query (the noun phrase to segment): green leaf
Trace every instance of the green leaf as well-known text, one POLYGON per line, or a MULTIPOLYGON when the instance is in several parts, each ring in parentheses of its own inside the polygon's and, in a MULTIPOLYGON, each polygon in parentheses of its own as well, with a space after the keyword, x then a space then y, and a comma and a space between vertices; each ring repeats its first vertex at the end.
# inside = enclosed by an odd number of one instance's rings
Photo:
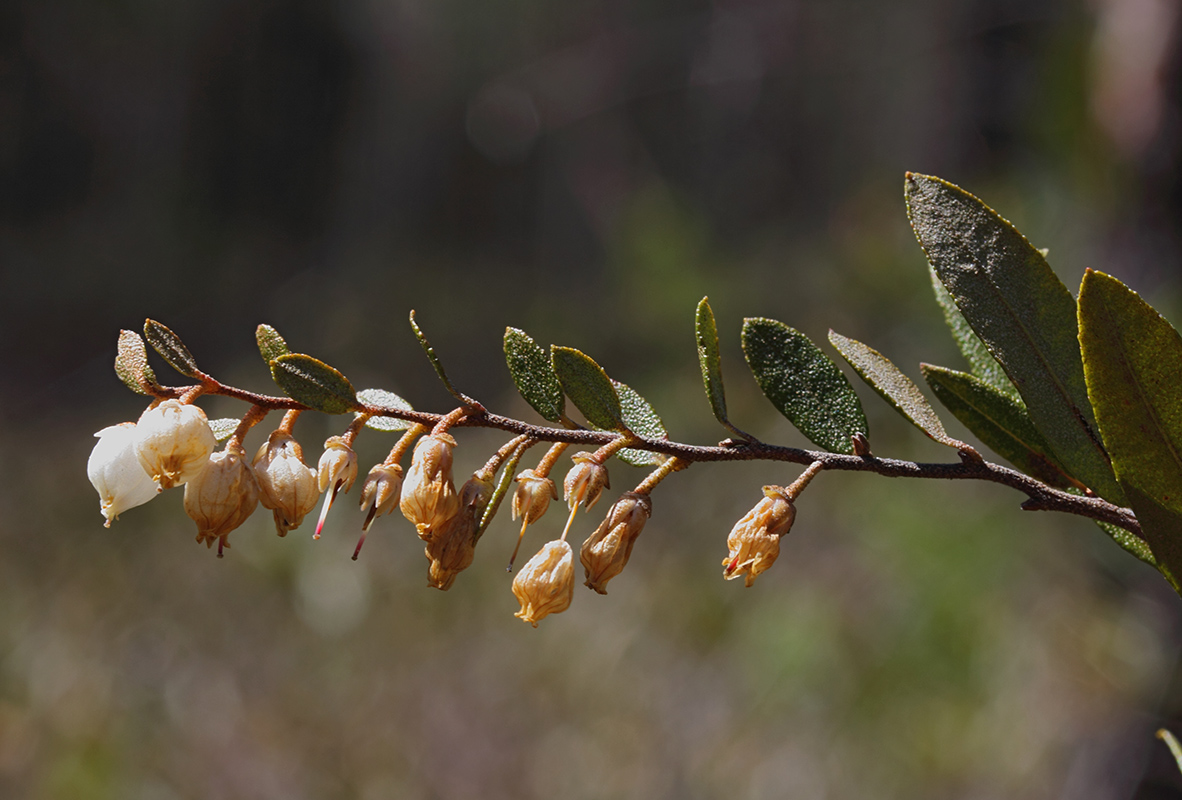
POLYGON ((960 450, 969 446, 948 435, 940 419, 926 398, 911 379, 904 374, 888 359, 877 351, 858 341, 841 335, 830 329, 828 338, 830 342, 853 368, 862 379, 907 419, 929 437, 937 442, 960 450))
POLYGON ((276 329, 269 325, 261 324, 256 329, 256 341, 263 360, 269 364, 273 360, 291 352, 286 342, 276 329))
POLYGON ((971 194, 938 178, 908 173, 905 185, 910 222, 932 266, 966 320, 1001 365, 1018 390, 1029 411, 1029 416, 1054 452, 1057 460, 1075 477, 1111 502, 1124 502, 1095 426, 1083 373, 1078 340, 1075 301, 1039 252, 1008 222, 971 194))
POLYGON ((624 430, 621 404, 612 382, 604 371, 593 359, 575 348, 551 346, 552 364, 563 390, 591 425, 607 430, 624 430))
POLYGON ((715 319, 707 297, 703 297, 696 309, 695 328, 698 357, 706 394, 714 415, 719 422, 726 424, 728 420, 724 387, 721 369, 721 360, 718 335, 715 319))
POLYGON ((938 366, 921 364, 922 375, 936 396, 952 414, 986 445, 1023 472, 1050 485, 1065 489, 1073 485, 1069 478, 1060 470, 1044 438, 1035 427, 1022 403, 972 375, 938 366))
POLYGON ((1154 554, 1176 574, 1182 574, 1182 394, 1182 339, 1170 323, 1120 281, 1103 273, 1087 270, 1082 283, 1079 303, 1080 333, 1088 391, 1117 477, 1125 489, 1154 554))
POLYGON ((138 333, 128 330, 121 330, 117 345, 117 353, 114 365, 115 372, 122 382, 135 392, 146 395, 152 394, 151 390, 160 388, 154 373, 148 363, 145 343, 138 333))
POLYGON ((530 442, 523 442, 511 454, 502 468, 497 484, 488 504, 485 508, 477 531, 474 537, 477 542, 491 522, 498 510, 503 500, 513 486, 518 464, 525 452, 530 446, 530 442))
POLYGON ((1018 399, 1019 394, 1001 366, 978 336, 974 332, 956 306, 955 302, 933 269, 929 264, 929 272, 935 297, 958 348, 968 363, 972 374, 1006 394, 1018 399))
POLYGON ((221 443, 229 439, 236 430, 241 420, 234 418, 220 418, 218 419, 209 420, 209 425, 217 442, 221 443))
POLYGON ((446 374, 442 364, 429 341, 415 319, 415 313, 413 309, 409 315, 410 324, 419 342, 441 381, 449 392, 462 403, 468 405, 475 404, 475 400, 455 388, 446 374))
MULTIPOLYGON (((412 406, 404 399, 397 394, 381 389, 372 388, 359 391, 356 396, 359 401, 367 405, 408 411, 413 410, 412 406)), ((373 416, 365 421, 365 426, 372 429, 382 431, 401 431, 409 429, 415 423, 394 417, 382 416, 373 416)))
POLYGON ((504 336, 504 350, 509 371, 520 394, 537 413, 550 422, 560 422, 565 414, 565 398, 553 365, 545 350, 523 331, 517 328, 507 327, 504 336))
POLYGON ((1110 523, 1099 520, 1094 520, 1098 526, 1124 550, 1145 563, 1156 568, 1160 568, 1148 544, 1130 531, 1110 523))
POLYGON ((807 336, 778 321, 761 318, 748 318, 743 322, 742 345, 747 362, 765 395, 811 442, 829 451, 850 454, 854 453, 851 438, 857 432, 868 436, 868 426, 860 402, 844 374, 807 336))
POLYGON ((358 404, 356 393, 348 379, 339 371, 319 360, 304 354, 286 354, 272 361, 270 366, 273 379, 289 397, 313 409, 329 414, 340 414, 356 411, 358 404))
POLYGON ((150 319, 146 319, 144 327, 144 336, 148 343, 178 372, 188 377, 200 379, 201 373, 191 353, 178 336, 165 325, 150 319))
MULTIPOLYGON (((649 402, 629 386, 613 380, 612 383, 619 398, 624 424, 633 433, 652 439, 667 439, 668 435, 663 423, 649 402)), ((623 448, 616 454, 621 460, 634 466, 658 466, 668 459, 665 455, 632 448, 623 448)))

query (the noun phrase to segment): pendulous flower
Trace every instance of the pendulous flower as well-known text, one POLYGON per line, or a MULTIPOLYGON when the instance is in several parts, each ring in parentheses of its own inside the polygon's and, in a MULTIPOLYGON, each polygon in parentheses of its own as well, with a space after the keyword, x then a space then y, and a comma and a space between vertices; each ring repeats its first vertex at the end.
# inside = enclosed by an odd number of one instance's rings
POLYGON ((456 444, 455 439, 448 433, 426 435, 416 443, 410 468, 403 483, 400 504, 403 515, 415 525, 419 536, 426 542, 459 510, 459 500, 452 481, 452 451, 456 444))
POLYGON ((360 505, 366 516, 361 530, 366 531, 376 517, 391 513, 399 504, 403 479, 403 470, 400 464, 386 464, 376 464, 368 473, 362 487, 360 505))
POLYGON ((557 501, 558 495, 554 482, 548 477, 540 476, 532 469, 525 469, 515 479, 518 484, 512 502, 512 519, 521 518, 526 525, 535 523, 544 515, 552 499, 557 501))
POLYGON ((779 554, 781 537, 789 532, 795 517, 795 507, 781 486, 765 486, 763 490, 765 497, 732 528, 727 540, 729 555, 722 560, 724 578, 730 581, 744 575, 746 587, 751 587, 756 577, 772 566, 779 554))
POLYGON ((599 499, 604 488, 611 488, 606 467, 594 459, 591 453, 581 452, 571 456, 574 463, 564 479, 564 493, 567 504, 572 511, 582 502, 585 510, 589 510, 599 499))
POLYGON ((333 436, 325 441, 325 449, 318 463, 318 482, 320 492, 324 493, 324 500, 313 538, 319 540, 328 512, 340 491, 349 492, 358 474, 358 464, 356 454, 348 443, 340 436, 333 436))
POLYGON ((252 469, 241 447, 229 442, 225 449, 210 456, 202 472, 186 484, 184 496, 184 505, 186 512, 198 526, 197 541, 211 547, 215 539, 219 542, 219 557, 223 547, 228 547, 227 536, 247 519, 258 505, 259 489, 252 469))
POLYGON ((185 484, 202 471, 216 447, 216 440, 203 410, 193 404, 183 404, 175 399, 168 399, 146 409, 136 425, 135 450, 142 467, 151 479, 157 482, 161 490, 185 484))
POLYGON ((574 589, 573 552, 566 540, 555 540, 548 543, 521 568, 512 584, 512 590, 521 605, 521 610, 514 615, 537 627, 539 621, 548 615, 564 611, 570 606, 574 589))
POLYGON ((597 529, 581 546, 580 560, 585 570, 585 585, 601 594, 606 594, 606 584, 623 570, 629 560, 633 545, 651 514, 651 500, 649 495, 628 491, 612 506, 606 518, 597 529))
POLYGON ((105 428, 94 435, 99 439, 86 463, 88 476, 100 497, 100 510, 105 519, 106 528, 124 511, 148 502, 158 494, 159 488, 143 468, 135 451, 136 423, 126 422, 105 428))
POLYGON ((431 561, 428 575, 430 586, 443 590, 450 588, 457 574, 471 565, 482 516, 493 494, 494 486, 491 479, 473 475, 463 486, 459 493, 459 510, 426 543, 425 554, 431 561))
POLYGON ((272 510, 278 535, 283 536, 300 525, 306 515, 313 510, 319 497, 317 472, 308 467, 303 460, 302 448, 290 433, 278 429, 270 434, 268 440, 258 451, 252 464, 259 490, 259 500, 265 508, 272 510))

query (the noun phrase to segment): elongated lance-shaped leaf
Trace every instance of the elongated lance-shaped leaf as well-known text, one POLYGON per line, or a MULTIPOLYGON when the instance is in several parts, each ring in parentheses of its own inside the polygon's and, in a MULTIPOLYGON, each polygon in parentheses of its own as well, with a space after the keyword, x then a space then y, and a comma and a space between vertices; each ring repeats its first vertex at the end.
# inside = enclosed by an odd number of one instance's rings
POLYGON ((148 343, 176 370, 183 375, 193 378, 201 378, 201 373, 193 356, 181 339, 166 326, 148 318, 144 325, 144 336, 148 343))
POLYGON ((697 305, 695 320, 695 329, 698 358, 706 394, 714 415, 720 423, 728 424, 728 418, 723 380, 721 370, 721 360, 718 335, 715 318, 706 296, 697 305))
POLYGON ((931 265, 972 328, 997 359, 1018 390, 1029 411, 1029 416, 1051 447, 1057 459, 1072 475, 1109 501, 1123 504, 1123 493, 1117 483, 1096 428, 1084 378, 1078 340, 1075 301, 1042 256, 1009 222, 968 192, 938 178, 907 173, 906 194, 910 221, 931 265))
POLYGON ((117 345, 117 353, 114 365, 115 372, 123 383, 138 394, 151 395, 151 390, 160 388, 153 371, 147 361, 147 353, 144 341, 138 333, 128 330, 121 330, 117 345))
POLYGON ((1018 399, 1018 392, 1000 364, 993 356, 965 319, 956 306, 955 302, 933 268, 929 264, 929 274, 937 303, 940 307, 947 325, 960 351, 968 363, 972 374, 1006 394, 1018 399))
POLYGON ((1080 334, 1088 391, 1117 476, 1127 493, 1150 547, 1175 575, 1182 575, 1182 338, 1169 322, 1120 281, 1103 273, 1087 270, 1082 283, 1079 302, 1080 334))
MULTIPOLYGON (((410 411, 414 408, 404 399, 395 393, 380 389, 372 388, 357 392, 357 399, 366 405, 383 407, 410 411)), ((374 430, 390 432, 408 430, 414 423, 395 417, 383 416, 371 416, 365 421, 365 426, 374 430)))
MULTIPOLYGON (((662 421, 648 401, 627 385, 613 380, 612 383, 619 398, 624 425, 632 432, 645 437, 655 439, 667 439, 668 435, 662 421)), ((667 456, 633 448, 623 448, 616 454, 621 460, 634 466, 658 466, 666 460, 667 456)))
POLYGON ((497 484, 488 504, 484 510, 479 527, 474 538, 478 541, 491 522, 498 510, 504 498, 512 487, 518 464, 529 446, 528 442, 523 442, 511 454, 502 468, 497 484))
POLYGON ((263 360, 268 363, 273 360, 291 352, 285 340, 273 326, 261 324, 256 327, 256 341, 263 360))
POLYGON ((612 382, 603 369, 591 358, 577 349, 552 345, 551 350, 552 363, 563 390, 591 425, 606 430, 625 431, 620 401, 612 382))
POLYGON ((762 318, 749 318, 744 321, 742 339, 745 358, 766 397, 814 444, 832 452, 853 454, 851 437, 858 432, 868 436, 868 425, 860 402, 848 380, 838 367, 804 334, 778 321, 762 318))
POLYGON ((1107 522, 1095 519, 1097 526, 1109 536, 1120 547, 1135 557, 1154 568, 1161 569, 1149 546, 1145 541, 1129 531, 1107 522))
POLYGON ((862 379, 909 421, 930 438, 939 443, 959 450, 972 449, 970 446, 948 435, 939 417, 915 383, 882 354, 859 341, 849 338, 830 330, 828 338, 830 342, 862 379))
POLYGON ((545 350, 523 330, 507 326, 504 337, 504 350, 509 371, 520 394, 537 413, 550 422, 561 422, 565 414, 565 397, 552 363, 545 350))
POLYGON ((309 407, 327 414, 341 414, 358 410, 357 394, 348 379, 336 369, 311 356, 303 354, 288 354, 271 361, 271 370, 274 381, 289 397, 309 407))
POLYGON ((1073 485, 1057 464, 1048 444, 1034 425, 1021 402, 977 378, 966 373, 928 364, 921 364, 922 375, 936 396, 951 413, 986 445, 1023 472, 1054 487, 1067 488, 1073 485))
POLYGON ((472 405, 476 403, 474 399, 456 389, 448 377, 432 346, 415 319, 415 311, 411 310, 409 316, 410 324, 421 346, 441 381, 450 394, 462 403, 468 405, 472 405))

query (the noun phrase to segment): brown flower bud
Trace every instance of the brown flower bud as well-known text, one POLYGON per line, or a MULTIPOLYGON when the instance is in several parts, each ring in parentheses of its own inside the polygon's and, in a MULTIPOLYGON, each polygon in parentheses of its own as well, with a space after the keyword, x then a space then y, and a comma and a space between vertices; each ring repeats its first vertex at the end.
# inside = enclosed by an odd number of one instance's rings
POLYGON ((573 553, 569 544, 563 540, 555 540, 548 543, 521 568, 512 584, 512 590, 522 607, 515 615, 537 627, 539 621, 549 614, 565 611, 571 603, 574 588, 573 553))
POLYGON ((727 539, 729 554, 722 562, 725 577, 728 581, 745 575, 745 585, 750 588, 757 576, 771 567, 779 554, 781 537, 788 533, 795 518, 795 507, 781 487, 765 486, 763 490, 765 497, 734 526, 727 539))
POLYGON ((554 482, 548 477, 540 476, 532 469, 525 469, 515 479, 518 484, 512 502, 512 516, 514 520, 521 518, 525 524, 533 524, 544 515, 552 499, 557 501, 558 497, 554 482))
POLYGON ((585 570, 585 585, 601 594, 606 594, 605 585, 623 570, 629 560, 633 545, 651 514, 651 498, 646 494, 628 492, 621 496, 609 511, 607 517, 595 532, 583 543, 580 553, 580 560, 585 570))
POLYGON ((450 588, 457 574, 472 564, 481 519, 494 491, 493 480, 474 475, 462 487, 459 494, 459 510, 426 543, 425 554, 431 561, 429 569, 429 585, 442 590, 450 588))
POLYGON ((212 547, 214 540, 219 540, 219 556, 223 546, 228 546, 227 535, 244 522, 257 507, 259 491, 254 474, 241 447, 228 444, 224 450, 214 454, 208 459, 205 469, 185 485, 184 504, 186 512, 196 523, 198 528, 197 541, 212 547))
POLYGON ((144 411, 135 428, 135 452, 144 470, 163 490, 186 483, 202 471, 216 447, 216 441, 204 412, 197 406, 181 403, 175 399, 168 399, 144 411))
POLYGON ((447 433, 426 435, 416 444, 410 469, 403 483, 400 507, 405 517, 415 525, 420 537, 426 541, 457 512, 460 503, 451 478, 452 462, 452 450, 456 445, 455 439, 447 433))
POLYGON ((400 464, 377 464, 370 470, 362 488, 360 505, 366 516, 361 530, 366 531, 375 518, 392 512, 399 504, 403 479, 403 470, 400 464))
POLYGON ((319 496, 317 473, 306 465, 303 460, 302 448, 288 432, 276 430, 270 435, 267 443, 261 446, 253 460, 253 467, 259 490, 259 500, 265 508, 272 510, 278 535, 282 537, 300 525, 307 514, 313 510, 319 496))
POLYGON ((581 452, 573 455, 574 466, 568 471, 564 481, 565 500, 572 511, 582 502, 588 511, 598 500, 604 488, 611 488, 606 467, 594 460, 591 453, 581 452))

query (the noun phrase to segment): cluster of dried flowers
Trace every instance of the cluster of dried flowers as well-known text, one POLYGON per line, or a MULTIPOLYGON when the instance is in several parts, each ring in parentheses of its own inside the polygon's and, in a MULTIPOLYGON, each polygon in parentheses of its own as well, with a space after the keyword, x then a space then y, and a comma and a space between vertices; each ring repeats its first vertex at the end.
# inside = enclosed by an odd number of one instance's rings
MULTIPOLYGON (((184 509, 197 525, 197 541, 211 547, 216 540, 220 557, 229 537, 260 505, 272 511, 279 537, 298 527, 323 496, 323 507, 313 538, 319 538, 328 512, 339 493, 348 492, 358 476, 358 460, 351 443, 361 426, 353 424, 343 436, 330 436, 316 468, 309 467, 291 430, 300 411, 290 411, 251 459, 242 447, 242 437, 262 414, 248 414, 221 450, 204 411, 185 399, 155 399, 138 420, 104 428, 88 462, 88 474, 100 497, 100 508, 107 526, 126 510, 144 504, 164 490, 184 485, 184 509)), ((538 442, 522 435, 508 442, 457 490, 451 476, 456 439, 447 431, 454 414, 431 430, 415 424, 401 438, 384 461, 370 469, 359 495, 365 518, 354 559, 373 520, 398 508, 414 526, 429 559, 428 584, 445 591, 473 561, 476 545, 496 510, 495 477, 504 464, 511 470, 528 447, 538 442), (413 443, 410 468, 404 473, 400 462, 413 443)), ((570 515, 560 538, 547 542, 517 573, 511 587, 522 608, 516 615, 531 624, 570 607, 574 589, 574 553, 566 538, 578 506, 590 509, 610 486, 605 462, 623 445, 623 439, 591 452, 575 453, 562 487, 570 515)), ((598 528, 583 542, 579 554, 587 587, 605 595, 608 582, 623 571, 652 511, 651 491, 665 476, 685 466, 673 457, 615 502, 598 528)), ((726 579, 745 576, 747 586, 777 558, 780 537, 787 533, 795 515, 792 500, 808 478, 790 487, 765 487, 766 498, 736 524, 728 539, 729 555, 722 561, 726 579)), ((513 518, 522 521, 518 547, 527 527, 540 520, 559 492, 549 473, 568 445, 553 444, 536 467, 519 472, 511 504, 513 518)))

